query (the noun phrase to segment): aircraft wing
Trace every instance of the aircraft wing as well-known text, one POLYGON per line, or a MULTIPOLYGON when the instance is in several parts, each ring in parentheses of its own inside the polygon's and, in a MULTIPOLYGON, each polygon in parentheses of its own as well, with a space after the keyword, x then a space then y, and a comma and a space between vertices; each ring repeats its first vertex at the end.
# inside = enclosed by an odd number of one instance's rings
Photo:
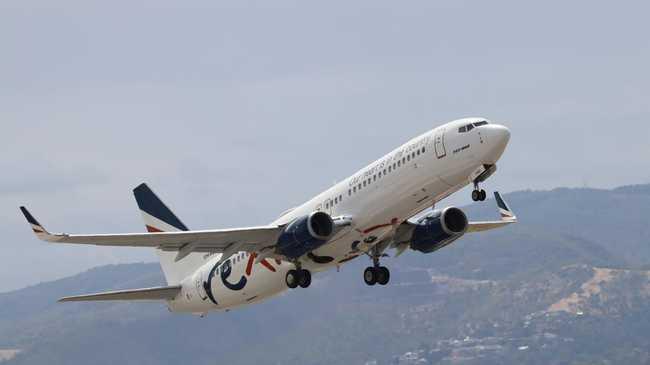
POLYGON ((501 216, 501 220, 497 221, 473 222, 469 222, 468 225, 467 233, 472 233, 485 231, 500 228, 517 222, 517 218, 512 211, 508 206, 501 196, 499 192, 494 192, 495 198, 501 216))
POLYGON ((284 226, 268 226, 215 230, 139 233, 107 234, 81 234, 49 233, 31 214, 25 207, 20 207, 22 212, 39 239, 50 242, 73 244, 86 244, 102 246, 135 247, 142 247, 159 248, 166 251, 207 252, 223 253, 231 250, 256 252, 275 244, 284 226))
MULTIPOLYGON (((466 233, 476 233, 500 228, 518 222, 517 218, 498 192, 494 192, 495 198, 501 216, 501 220, 495 221, 484 221, 468 222, 466 233)), ((411 236, 416 225, 417 224, 407 221, 401 224, 397 229, 392 239, 391 247, 396 248, 397 252, 396 257, 399 256, 409 248, 411 236)), ((461 237, 460 235, 448 241, 450 243, 461 237)))

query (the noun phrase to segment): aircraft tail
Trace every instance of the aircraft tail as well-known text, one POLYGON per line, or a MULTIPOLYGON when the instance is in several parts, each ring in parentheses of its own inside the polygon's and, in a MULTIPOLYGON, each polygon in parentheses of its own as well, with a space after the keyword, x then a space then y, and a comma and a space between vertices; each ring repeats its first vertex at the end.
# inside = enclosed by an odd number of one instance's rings
MULTIPOLYGON (((185 231, 189 230, 185 224, 169 209, 147 185, 144 183, 136 187, 133 191, 135 198, 142 215, 146 228, 148 232, 162 232, 185 231)), ((167 282, 170 285, 177 285, 184 279, 195 271, 204 261, 201 254, 192 254, 177 263, 175 259, 178 253, 175 251, 166 251, 162 249, 157 249, 161 267, 167 282)))

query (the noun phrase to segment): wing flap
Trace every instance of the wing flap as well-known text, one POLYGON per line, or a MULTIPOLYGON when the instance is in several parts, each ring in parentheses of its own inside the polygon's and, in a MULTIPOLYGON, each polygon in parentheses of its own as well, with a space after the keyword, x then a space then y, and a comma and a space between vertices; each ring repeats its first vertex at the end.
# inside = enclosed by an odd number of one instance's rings
POLYGON ((123 301, 146 300, 171 300, 175 298, 181 290, 181 286, 176 286, 156 287, 139 289, 116 291, 66 297, 60 299, 59 302, 99 301, 123 301))

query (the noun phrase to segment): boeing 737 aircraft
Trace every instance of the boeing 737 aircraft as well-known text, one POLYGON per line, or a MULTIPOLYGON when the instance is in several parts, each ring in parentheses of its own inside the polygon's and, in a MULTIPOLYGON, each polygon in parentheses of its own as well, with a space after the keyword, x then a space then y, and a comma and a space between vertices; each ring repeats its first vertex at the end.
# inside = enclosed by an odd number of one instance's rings
POLYGON ((156 249, 168 286, 109 292, 63 298, 59 301, 148 300, 165 300, 171 311, 203 314, 215 310, 227 310, 262 301, 290 289, 309 287, 313 273, 337 267, 362 256, 368 256, 373 262, 363 273, 363 279, 367 285, 387 285, 390 278, 390 271, 380 263, 388 249, 395 249, 396 257, 408 249, 428 254, 447 246, 465 235, 497 228, 517 222, 516 218, 499 194, 495 192, 495 198, 502 220, 483 222, 469 222, 464 212, 454 207, 434 210, 415 221, 409 220, 469 184, 474 184, 473 201, 485 201, 486 193, 479 185, 493 174, 510 138, 509 129, 482 118, 466 118, 443 125, 413 139, 360 170, 355 174, 299 206, 288 210, 268 226, 210 230, 190 230, 144 183, 134 189, 135 198, 143 217, 147 233, 99 234, 51 234, 22 206, 22 212, 39 239, 55 243, 127 247, 148 247, 156 249))

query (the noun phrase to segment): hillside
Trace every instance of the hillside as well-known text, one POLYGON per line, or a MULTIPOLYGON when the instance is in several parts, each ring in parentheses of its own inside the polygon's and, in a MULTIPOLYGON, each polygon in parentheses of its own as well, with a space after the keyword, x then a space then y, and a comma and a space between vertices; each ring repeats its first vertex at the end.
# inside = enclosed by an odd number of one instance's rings
MULTIPOLYGON (((650 214, 650 184, 611 190, 567 189, 539 192, 516 192, 506 197, 522 221, 517 226, 486 234, 466 237, 452 246, 430 255, 411 253, 385 262, 393 271, 391 286, 367 288, 360 277, 367 260, 359 260, 337 271, 317 275, 310 290, 295 291, 263 304, 227 313, 215 313, 204 318, 170 314, 161 303, 55 303, 56 298, 70 294, 162 284, 162 277, 157 263, 106 266, 64 279, 0 295, 0 364, 174 364, 179 362, 198 364, 248 364, 253 363, 298 364, 366 363, 389 364, 518 364, 647 363, 650 359, 650 304, 650 232, 647 225, 650 214)), ((495 217, 494 206, 490 203, 469 207, 468 212, 472 219, 495 217)))

